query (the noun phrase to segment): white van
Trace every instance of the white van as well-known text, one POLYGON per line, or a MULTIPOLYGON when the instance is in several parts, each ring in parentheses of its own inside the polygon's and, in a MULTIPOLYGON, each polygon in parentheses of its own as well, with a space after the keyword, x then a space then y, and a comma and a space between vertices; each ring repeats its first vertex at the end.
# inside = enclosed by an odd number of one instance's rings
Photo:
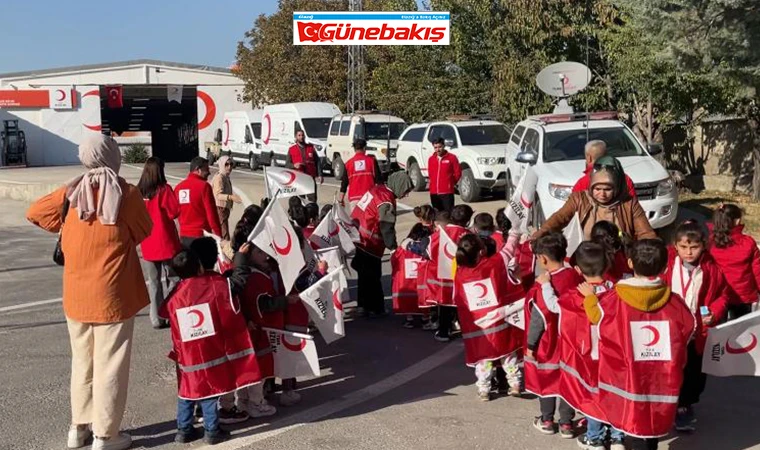
POLYGON ((396 151, 398 144, 398 138, 406 127, 404 120, 386 113, 375 111, 357 111, 352 114, 338 115, 333 118, 327 142, 327 154, 331 159, 333 175, 337 179, 342 179, 344 168, 344 163, 354 155, 353 142, 357 139, 363 139, 367 141, 366 154, 372 156, 378 161, 381 172, 385 173, 390 171, 396 163, 396 151))
POLYGON ((257 170, 261 163, 262 142, 261 141, 261 121, 263 113, 261 109, 246 111, 231 111, 225 113, 222 127, 221 154, 230 155, 234 162, 245 164, 252 170, 257 170))
POLYGON ((295 132, 301 129, 305 134, 306 142, 313 144, 318 154, 322 159, 323 169, 330 169, 331 165, 325 154, 326 142, 331 121, 334 116, 342 113, 335 104, 318 102, 300 102, 294 103, 268 105, 263 108, 262 125, 262 135, 263 151, 260 159, 263 164, 282 165, 286 163, 289 148, 295 143, 295 132))

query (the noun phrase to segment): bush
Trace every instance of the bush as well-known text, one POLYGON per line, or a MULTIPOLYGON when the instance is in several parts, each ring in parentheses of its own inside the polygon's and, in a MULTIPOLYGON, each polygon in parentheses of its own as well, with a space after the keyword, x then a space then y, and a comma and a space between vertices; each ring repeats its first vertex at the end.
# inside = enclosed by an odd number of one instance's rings
POLYGON ((145 163, 149 156, 148 152, 145 145, 141 144, 133 144, 126 149, 123 154, 123 158, 125 163, 137 164, 140 163, 145 163))

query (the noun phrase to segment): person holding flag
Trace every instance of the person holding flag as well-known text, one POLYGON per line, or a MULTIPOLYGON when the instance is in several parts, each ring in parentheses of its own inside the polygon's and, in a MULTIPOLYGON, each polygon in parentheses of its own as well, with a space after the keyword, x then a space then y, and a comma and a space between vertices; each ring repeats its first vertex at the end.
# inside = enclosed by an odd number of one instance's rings
POLYGON ((352 268, 357 271, 358 279, 358 306, 366 313, 381 315, 385 313, 384 296, 382 284, 382 257, 387 247, 392 251, 397 248, 396 232, 395 227, 397 211, 396 206, 396 200, 407 196, 414 187, 410 178, 405 172, 396 172, 389 177, 387 184, 377 184, 365 193, 352 212, 352 218, 359 223, 360 242, 357 246, 356 254, 352 262, 352 268))
POLYGON ((382 182, 378 161, 372 156, 366 155, 366 140, 362 139, 356 139, 353 144, 355 154, 345 163, 345 170, 341 182, 339 202, 341 206, 345 206, 345 198, 347 193, 349 204, 349 211, 352 211, 356 204, 368 190, 372 188, 374 185, 382 182))
POLYGON ((313 194, 308 194, 307 198, 309 202, 317 202, 316 178, 318 177, 320 185, 325 181, 321 173, 320 159, 313 145, 305 141, 305 133, 298 128, 295 133, 296 143, 289 148, 287 158, 287 166, 301 172, 309 175, 314 181, 314 190, 313 194))

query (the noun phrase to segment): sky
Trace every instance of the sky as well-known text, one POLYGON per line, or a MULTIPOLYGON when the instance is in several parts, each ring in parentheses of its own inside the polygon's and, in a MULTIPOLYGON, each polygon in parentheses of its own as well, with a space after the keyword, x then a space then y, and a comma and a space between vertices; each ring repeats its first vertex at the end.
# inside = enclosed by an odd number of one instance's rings
POLYGON ((256 17, 261 14, 271 14, 277 9, 277 0, 217 0, 211 1, 189 0, 124 0, 120 1, 86 0, 21 0, 23 1, 0 1, 0 73, 139 59, 154 59, 174 62, 228 67, 234 62, 237 42, 244 39, 244 33, 251 28, 256 17))

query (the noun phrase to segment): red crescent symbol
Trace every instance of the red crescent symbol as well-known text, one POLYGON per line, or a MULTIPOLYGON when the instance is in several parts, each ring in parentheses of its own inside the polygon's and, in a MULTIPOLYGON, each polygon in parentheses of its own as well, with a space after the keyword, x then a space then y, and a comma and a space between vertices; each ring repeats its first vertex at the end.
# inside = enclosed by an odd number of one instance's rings
POLYGON ((109 90, 109 94, 108 95, 113 98, 117 98, 119 93, 118 89, 113 88, 109 90))
POLYGON ((296 174, 293 172, 288 170, 284 170, 284 172, 288 174, 290 177, 290 179, 286 182, 284 184, 285 186, 289 186, 293 184, 296 179, 296 174))
POLYGON ((332 301, 335 308, 340 311, 343 311, 343 305, 339 297, 339 293, 340 291, 338 290, 333 293, 332 301))
POLYGON ((272 243, 274 248, 277 253, 283 256, 287 256, 290 252, 292 247, 292 238, 287 230, 283 225, 283 229, 287 237, 287 244, 283 247, 279 247, 276 242, 274 238, 272 243))
POLYGON ((195 309, 188 311, 188 314, 194 314, 197 319, 197 323, 193 325, 190 326, 193 328, 197 328, 201 326, 204 322, 205 318, 203 314, 199 310, 195 309))
POLYGON ((66 94, 64 90, 59 89, 55 91, 60 94, 60 97, 56 99, 58 100, 56 101, 61 101, 65 100, 66 96, 66 94))
POLYGON ((267 131, 266 134, 266 138, 262 140, 265 145, 268 145, 271 135, 271 118, 269 114, 267 113, 268 114, 264 114, 263 118, 267 125, 266 126, 267 131))
MULTIPOLYGON (((83 94, 82 97, 83 98, 90 96, 95 96, 99 97, 101 92, 97 89, 93 89, 83 94)), ((95 125, 83 124, 84 127, 93 131, 99 132, 102 131, 102 125, 95 125)))
POLYGON ((291 351, 296 352, 301 352, 306 346, 306 339, 300 339, 299 343, 294 345, 287 341, 287 335, 283 333, 281 340, 284 347, 291 351))
POLYGON ((477 297, 479 298, 483 298, 488 294, 488 290, 487 286, 483 283, 480 282, 475 284, 474 283, 474 287, 480 287, 482 290, 482 292, 480 296, 477 297))
POLYGON ((95 89, 94 89, 87 92, 82 95, 83 98, 89 96, 98 96, 100 95, 99 90, 95 89))
POLYGON ((730 354, 739 354, 748 353, 757 348, 758 340, 755 334, 750 334, 752 337, 752 341, 748 346, 744 347, 735 348, 730 346, 730 340, 726 340, 726 352, 730 354))
POLYGON ((206 109, 206 113, 204 117, 198 124, 198 130, 204 129, 211 125, 215 118, 216 114, 216 106, 214 101, 208 93, 198 90, 197 92, 197 96, 204 104, 206 109))
POLYGON ((448 244, 444 244, 444 248, 443 249, 444 255, 450 259, 455 259, 455 255, 451 254, 448 249, 448 244))
POLYGON ((334 231, 330 231, 328 228, 328 237, 333 237, 339 234, 340 229, 338 225, 336 223, 334 231))
POLYGON ((226 146, 228 145, 229 137, 230 134, 229 123, 228 119, 225 119, 224 122, 225 130, 226 132, 224 141, 223 145, 226 146))
POLYGON ((658 329, 651 325, 646 325, 641 327, 642 330, 648 330, 652 332, 653 334, 653 338, 651 342, 644 344, 646 347, 650 347, 657 344, 659 342, 660 338, 660 333, 658 329))

